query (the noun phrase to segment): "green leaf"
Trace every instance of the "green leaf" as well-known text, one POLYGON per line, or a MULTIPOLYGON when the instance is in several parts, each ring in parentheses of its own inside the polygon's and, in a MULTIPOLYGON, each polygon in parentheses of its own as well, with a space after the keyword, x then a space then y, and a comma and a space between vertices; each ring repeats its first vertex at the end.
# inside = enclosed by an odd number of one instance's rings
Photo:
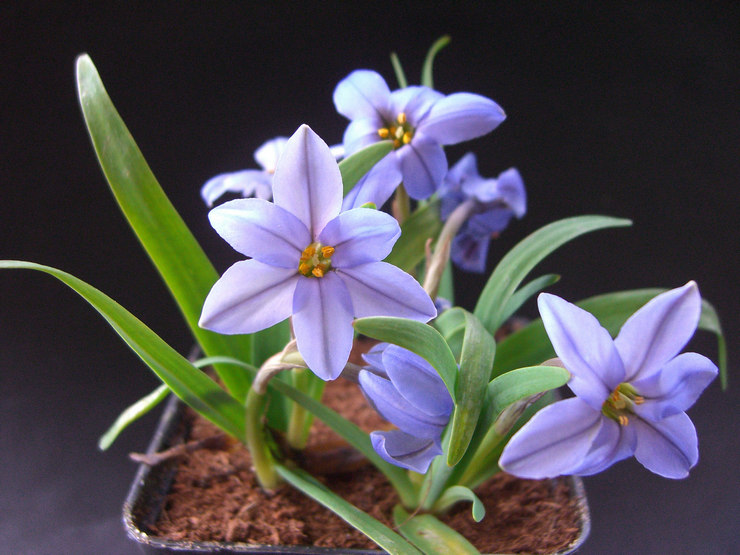
POLYGON ((474 313, 492 334, 500 327, 509 299, 527 275, 542 259, 562 245, 583 234, 600 229, 631 225, 631 221, 609 217, 591 215, 564 219, 550 224, 536 231, 519 243, 503 257, 491 275, 478 300, 474 313))
POLYGON ((516 292, 511 295, 501 316, 501 323, 505 322, 531 297, 547 287, 559 281, 560 276, 555 274, 547 274, 533 280, 526 285, 519 288, 516 292))
POLYGON ((433 80, 433 63, 437 53, 449 44, 451 36, 445 35, 435 41, 429 50, 425 59, 422 70, 421 81, 421 85, 434 89, 433 80))
POLYGON ((432 325, 438 330, 445 339, 461 330, 464 332, 466 317, 466 311, 459 307, 454 307, 445 311, 432 321, 432 325))
POLYGON ((98 311, 129 346, 157 375, 178 397, 204 417, 243 442, 245 429, 244 408, 241 403, 222 389, 214 382, 173 349, 150 329, 114 300, 90 285, 67 273, 57 269, 33 263, 20 261, 0 261, 0 269, 29 269, 44 272, 56 278, 67 285, 81 296, 98 311))
POLYGON ((447 456, 447 464, 453 466, 459 462, 466 450, 477 424, 493 363, 496 347, 494 339, 485 329, 480 321, 471 314, 465 310, 464 314, 466 322, 460 362, 460 367, 456 384, 455 407, 452 419, 450 441, 447 456))
POLYGON ((101 436, 98 442, 98 448, 103 451, 107 450, 124 429, 150 411, 154 408, 169 395, 170 389, 166 384, 162 384, 152 392, 134 403, 122 411, 110 428, 101 436))
POLYGON ((342 178, 343 186, 343 193, 345 196, 372 167, 392 150, 394 144, 389 140, 374 143, 347 157, 338 164, 342 178))
POLYGON ((391 61, 398 84, 398 88, 405 88, 409 85, 403 69, 399 58, 395 52, 392 52, 390 55, 391 61))
POLYGON ((427 514, 412 516, 407 513, 402 507, 397 505, 393 510, 393 514, 396 526, 403 536, 416 546, 426 555, 453 555, 478 554, 478 550, 460 534, 431 515, 427 514))
POLYGON ((320 402, 282 381, 274 379, 270 381, 268 389, 274 390, 291 399, 321 420, 341 437, 366 457, 379 471, 385 475, 392 484, 405 504, 412 505, 416 502, 416 494, 407 474, 404 470, 383 460, 374 450, 367 433, 351 422, 320 402))
POLYGON ((425 260, 425 245, 429 237, 435 241, 442 227, 439 215, 439 199, 434 199, 415 211, 401 226, 401 235, 395 244, 392 251, 384 261, 393 264, 407 272, 412 272, 419 264, 425 260))
MULTIPOLYGON (((498 375, 513 368, 534 365, 555 356, 541 320, 537 319, 505 339, 498 344, 493 375, 498 375)), ((613 337, 616 336, 624 322, 637 310, 653 298, 667 289, 650 288, 615 292, 592 297, 575 304, 594 315, 613 337)), ((720 376, 725 376, 722 384, 726 383, 726 352, 725 341, 716 311, 707 301, 702 301, 702 311, 698 328, 716 334, 718 339, 720 376)))
MULTIPOLYGON (((88 130, 102 169, 121 210, 169 289, 193 334, 207 355, 228 355, 247 361, 251 360, 251 338, 246 336, 228 336, 201 329, 198 324, 203 303, 218 275, 198 243, 164 193, 131 135, 107 94, 95 67, 87 54, 77 58, 77 80, 79 100, 88 130)), ((243 379, 245 374, 230 367, 217 366, 216 370, 229 391, 239 399, 245 398, 249 383, 243 379)))
POLYGON ((333 512, 352 526, 361 532, 390 554, 406 554, 419 555, 418 551, 399 535, 386 526, 333 492, 302 469, 296 468, 291 469, 278 463, 277 468, 279 475, 294 487, 333 512))
POLYGON ((431 326, 420 322, 401 318, 385 317, 369 317, 355 320, 353 324, 357 332, 378 340, 394 344, 410 350, 423 358, 437 371, 444 382, 453 399, 456 398, 455 385, 457 370, 457 365, 454 357, 442 336, 431 326))
POLYGON ((449 488, 442 494, 433 508, 433 512, 443 513, 460 501, 470 501, 472 504, 472 515, 475 522, 480 522, 485 516, 485 508, 482 502, 472 490, 464 486, 457 485, 449 488))
POLYGON ((450 302, 453 306, 455 302, 454 291, 454 279, 451 261, 448 260, 441 277, 438 289, 438 297, 442 297, 450 302))

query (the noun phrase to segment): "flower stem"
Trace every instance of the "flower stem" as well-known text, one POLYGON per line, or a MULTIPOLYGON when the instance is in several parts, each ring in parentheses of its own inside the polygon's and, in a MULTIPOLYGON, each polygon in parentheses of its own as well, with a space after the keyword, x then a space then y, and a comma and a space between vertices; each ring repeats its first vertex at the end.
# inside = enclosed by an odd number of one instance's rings
POLYGON ((246 443, 251 456, 256 476, 263 490, 270 492, 276 489, 280 482, 280 478, 277 472, 274 459, 270 451, 266 436, 267 431, 263 423, 263 416, 266 403, 266 396, 251 388, 248 393, 245 407, 246 425, 246 443))
MULTIPOLYGON (((304 449, 306 445, 313 420, 313 415, 297 403, 293 403, 292 410, 290 417, 286 434, 286 440, 293 449, 300 450, 304 449)), ((309 370, 305 368, 296 368, 291 371, 293 379, 293 385, 295 388, 317 400, 321 398, 324 388, 326 382, 317 377, 309 370)))
POLYGON ((398 221, 399 225, 401 225, 408 219, 411 210, 410 205, 410 198, 402 182, 396 190, 392 205, 392 210, 394 218, 398 221))

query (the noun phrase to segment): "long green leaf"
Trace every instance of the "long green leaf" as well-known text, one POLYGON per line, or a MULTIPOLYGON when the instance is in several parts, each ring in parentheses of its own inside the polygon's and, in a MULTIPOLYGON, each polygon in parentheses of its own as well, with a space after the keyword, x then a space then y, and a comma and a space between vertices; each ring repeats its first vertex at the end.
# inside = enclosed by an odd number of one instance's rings
POLYGON ((369 317, 355 320, 354 327, 358 332, 378 340, 398 345, 411 351, 425 359, 439 373, 454 401, 456 394, 455 386, 457 371, 457 365, 454 357, 442 336, 432 327, 423 323, 407 319, 388 317, 369 317))
POLYGON ((290 469, 278 463, 277 468, 279 475, 294 487, 332 511, 352 526, 361 532, 390 554, 410 555, 419 555, 418 551, 398 534, 368 514, 362 511, 330 490, 306 472, 297 468, 290 469))
POLYGON ((486 328, 493 334, 503 322, 502 318, 509 300, 530 271, 544 258, 559 247, 580 235, 600 229, 631 225, 631 221, 611 217, 590 215, 564 219, 550 224, 536 231, 520 242, 502 258, 490 277, 479 298, 474 313, 484 324, 486 328))
POLYGON ((425 245, 429 237, 435 241, 442 227, 439 215, 439 199, 434 199, 415 211, 401 226, 401 235, 395 244, 392 251, 385 260, 408 272, 413 271, 425 258, 425 245))
POLYGON ((546 287, 559 281, 560 276, 555 274, 547 274, 533 280, 520 288, 516 292, 511 295, 501 316, 501 323, 505 322, 531 297, 539 292, 546 287))
POLYGON ((443 513, 457 503, 461 501, 470 501, 472 504, 472 515, 475 522, 480 522, 485 516, 485 508, 482 502, 472 490, 464 486, 455 485, 445 490, 432 509, 438 513, 443 513))
POLYGON ((374 143, 362 149, 341 161, 339 167, 342 178, 343 186, 343 194, 346 195, 369 170, 392 150, 393 146, 393 142, 389 140, 374 143))
POLYGON ((76 292, 98 311, 129 346, 158 376, 176 395, 205 418, 211 421, 226 432, 243 441, 245 428, 244 417, 244 406, 173 349, 150 329, 119 304, 96 288, 61 270, 33 263, 20 261, 0 261, 0 269, 29 269, 44 272, 58 279, 76 292))
POLYGON ((393 513, 397 528, 409 541, 415 545, 426 555, 472 555, 480 553, 472 544, 459 533, 429 514, 410 516, 401 506, 395 506, 393 513))
POLYGON ((149 412, 164 400, 170 394, 170 389, 166 384, 162 384, 152 392, 124 409, 107 431, 101 436, 98 442, 98 448, 102 451, 107 450, 113 443, 124 429, 137 420, 149 412))
MULTIPOLYGON (((207 355, 228 355, 247 361, 251 360, 251 338, 247 336, 225 336, 199 328, 198 323, 203 303, 218 275, 202 249, 162 190, 130 133, 113 105, 91 60, 86 54, 77 58, 77 81, 79 100, 88 130, 102 169, 121 210, 169 289, 193 334, 207 355)), ((244 373, 229 367, 216 366, 216 370, 229 391, 241 400, 245 397, 249 384, 244 378, 244 373)))
POLYGON ((429 50, 425 59, 422 70, 421 81, 422 85, 430 88, 434 88, 433 77, 433 63, 435 58, 439 51, 440 51, 450 43, 450 36, 444 35, 435 41, 429 50))
POLYGON ((460 368, 456 385, 456 399, 455 408, 452 419, 450 441, 447 454, 447 464, 452 466, 458 463, 464 454, 476 427, 486 391, 486 387, 491 373, 496 347, 494 339, 475 316, 465 310, 466 323, 460 362, 460 368))

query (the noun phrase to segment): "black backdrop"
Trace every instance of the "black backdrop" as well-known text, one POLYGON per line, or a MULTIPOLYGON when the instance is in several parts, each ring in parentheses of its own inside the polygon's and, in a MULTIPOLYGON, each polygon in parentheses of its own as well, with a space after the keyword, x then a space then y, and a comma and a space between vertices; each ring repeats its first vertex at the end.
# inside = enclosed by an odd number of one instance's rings
MULTIPOLYGON (((738 490, 738 367, 738 231, 740 12, 738 5, 683 2, 639 4, 555 3, 205 3, 194 5, 171 2, 68 5, 20 2, 0 6, 1 89, 0 152, 0 258, 27 259, 63 268, 108 292, 184 353, 191 342, 167 294, 118 212, 92 152, 75 98, 74 59, 81 51, 90 53, 113 100, 163 186, 221 272, 239 257, 211 231, 198 193, 200 185, 215 173, 253 166, 252 151, 272 135, 290 134, 304 121, 329 142, 339 142, 346 121, 334 111, 330 95, 337 82, 355 68, 373 68, 394 83, 388 52, 396 49, 413 83, 429 44, 447 32, 453 41, 438 57, 435 83, 441 92, 468 91, 489 95, 503 106, 509 118, 493 135, 447 151, 452 162, 469 149, 477 151, 483 175, 493 175, 514 164, 523 173, 529 196, 529 213, 493 246, 492 260, 532 230, 554 219, 583 213, 604 213, 634 219, 633 228, 595 233, 561 249, 539 268, 564 275, 553 291, 572 300, 611 290, 653 286, 678 286, 693 278, 724 319, 730 353, 731 390, 724 394, 715 382, 690 412, 699 432, 701 461, 686 481, 674 482, 653 476, 631 459, 585 481, 593 513, 593 531, 583 553, 740 553, 738 490)), ((119 522, 120 505, 135 470, 125 453, 144 449, 157 417, 149 415, 106 453, 96 452, 96 438, 125 405, 157 386, 149 372, 81 300, 49 277, 23 272, 0 273, 0 512, 0 549, 12 553, 133 553, 119 522)), ((468 308, 483 278, 457 276, 467 286, 460 300, 468 308)), ((714 339, 700 333, 690 346, 717 360, 714 339)))

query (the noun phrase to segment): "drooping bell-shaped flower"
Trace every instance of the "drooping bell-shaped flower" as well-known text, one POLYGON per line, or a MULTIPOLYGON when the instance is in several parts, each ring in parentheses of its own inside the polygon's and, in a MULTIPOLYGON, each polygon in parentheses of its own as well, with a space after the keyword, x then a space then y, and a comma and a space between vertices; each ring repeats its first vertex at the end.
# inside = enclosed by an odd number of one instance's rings
POLYGON ((342 182, 338 166, 328 146, 307 126, 303 124, 287 142, 276 168, 273 183, 274 203, 255 198, 234 200, 220 205, 208 214, 214 228, 234 249, 252 259, 234 263, 214 285, 205 301, 200 321, 201 327, 225 334, 252 333, 271 326, 291 316, 299 351, 311 370, 324 380, 336 379, 348 360, 353 338, 352 318, 369 316, 394 316, 426 321, 437 315, 433 303, 416 280, 395 266, 381 261, 388 255, 400 233, 399 225, 391 216, 376 210, 359 208, 340 213, 342 202, 342 182))
POLYGON ((374 348, 364 357, 370 368, 360 371, 359 380, 363 393, 376 410, 387 420, 397 426, 398 430, 371 432, 370 438, 375 451, 385 460, 395 465, 422 473, 426 472, 433 458, 442 453, 441 435, 448 422, 454 406, 452 399, 444 383, 436 371, 421 357, 396 345, 380 344, 374 348))
POLYGON ((701 300, 696 283, 690 282, 684 286, 661 294, 648 303, 627 320, 614 341, 591 314, 553 295, 541 294, 538 300, 542 319, 555 351, 572 376, 568 384, 576 396, 550 405, 541 410, 514 435, 505 448, 499 462, 501 468, 517 476, 528 478, 544 478, 567 474, 588 475, 598 473, 618 461, 633 455, 650 471, 668 478, 683 478, 698 461, 697 435, 693 424, 685 412, 718 373, 717 367, 708 359, 696 353, 678 354, 692 336, 697 326, 701 310, 701 300))
POLYGON ((391 92, 383 77, 371 70, 356 70, 338 84, 333 96, 337 111, 351 121, 344 134, 343 142, 347 156, 379 140, 393 140, 394 149, 388 156, 401 173, 406 190, 411 197, 418 200, 427 198, 437 191, 448 169, 448 163, 442 147, 479 137, 495 129, 505 118, 503 110, 491 99, 471 93, 456 93, 446 96, 427 87, 417 86, 408 87, 391 92))
POLYGON ((473 153, 467 153, 447 173, 440 191, 441 206, 440 211, 442 220, 446 220, 449 216, 460 204, 471 199, 475 204, 471 215, 459 230, 451 245, 451 259, 461 268, 467 271, 481 273, 485 271, 487 255, 491 238, 505 229, 508 225, 512 217, 521 218, 526 212, 526 194, 523 181, 519 173, 514 167, 503 172, 496 178, 484 178, 478 173, 476 158, 473 153))

